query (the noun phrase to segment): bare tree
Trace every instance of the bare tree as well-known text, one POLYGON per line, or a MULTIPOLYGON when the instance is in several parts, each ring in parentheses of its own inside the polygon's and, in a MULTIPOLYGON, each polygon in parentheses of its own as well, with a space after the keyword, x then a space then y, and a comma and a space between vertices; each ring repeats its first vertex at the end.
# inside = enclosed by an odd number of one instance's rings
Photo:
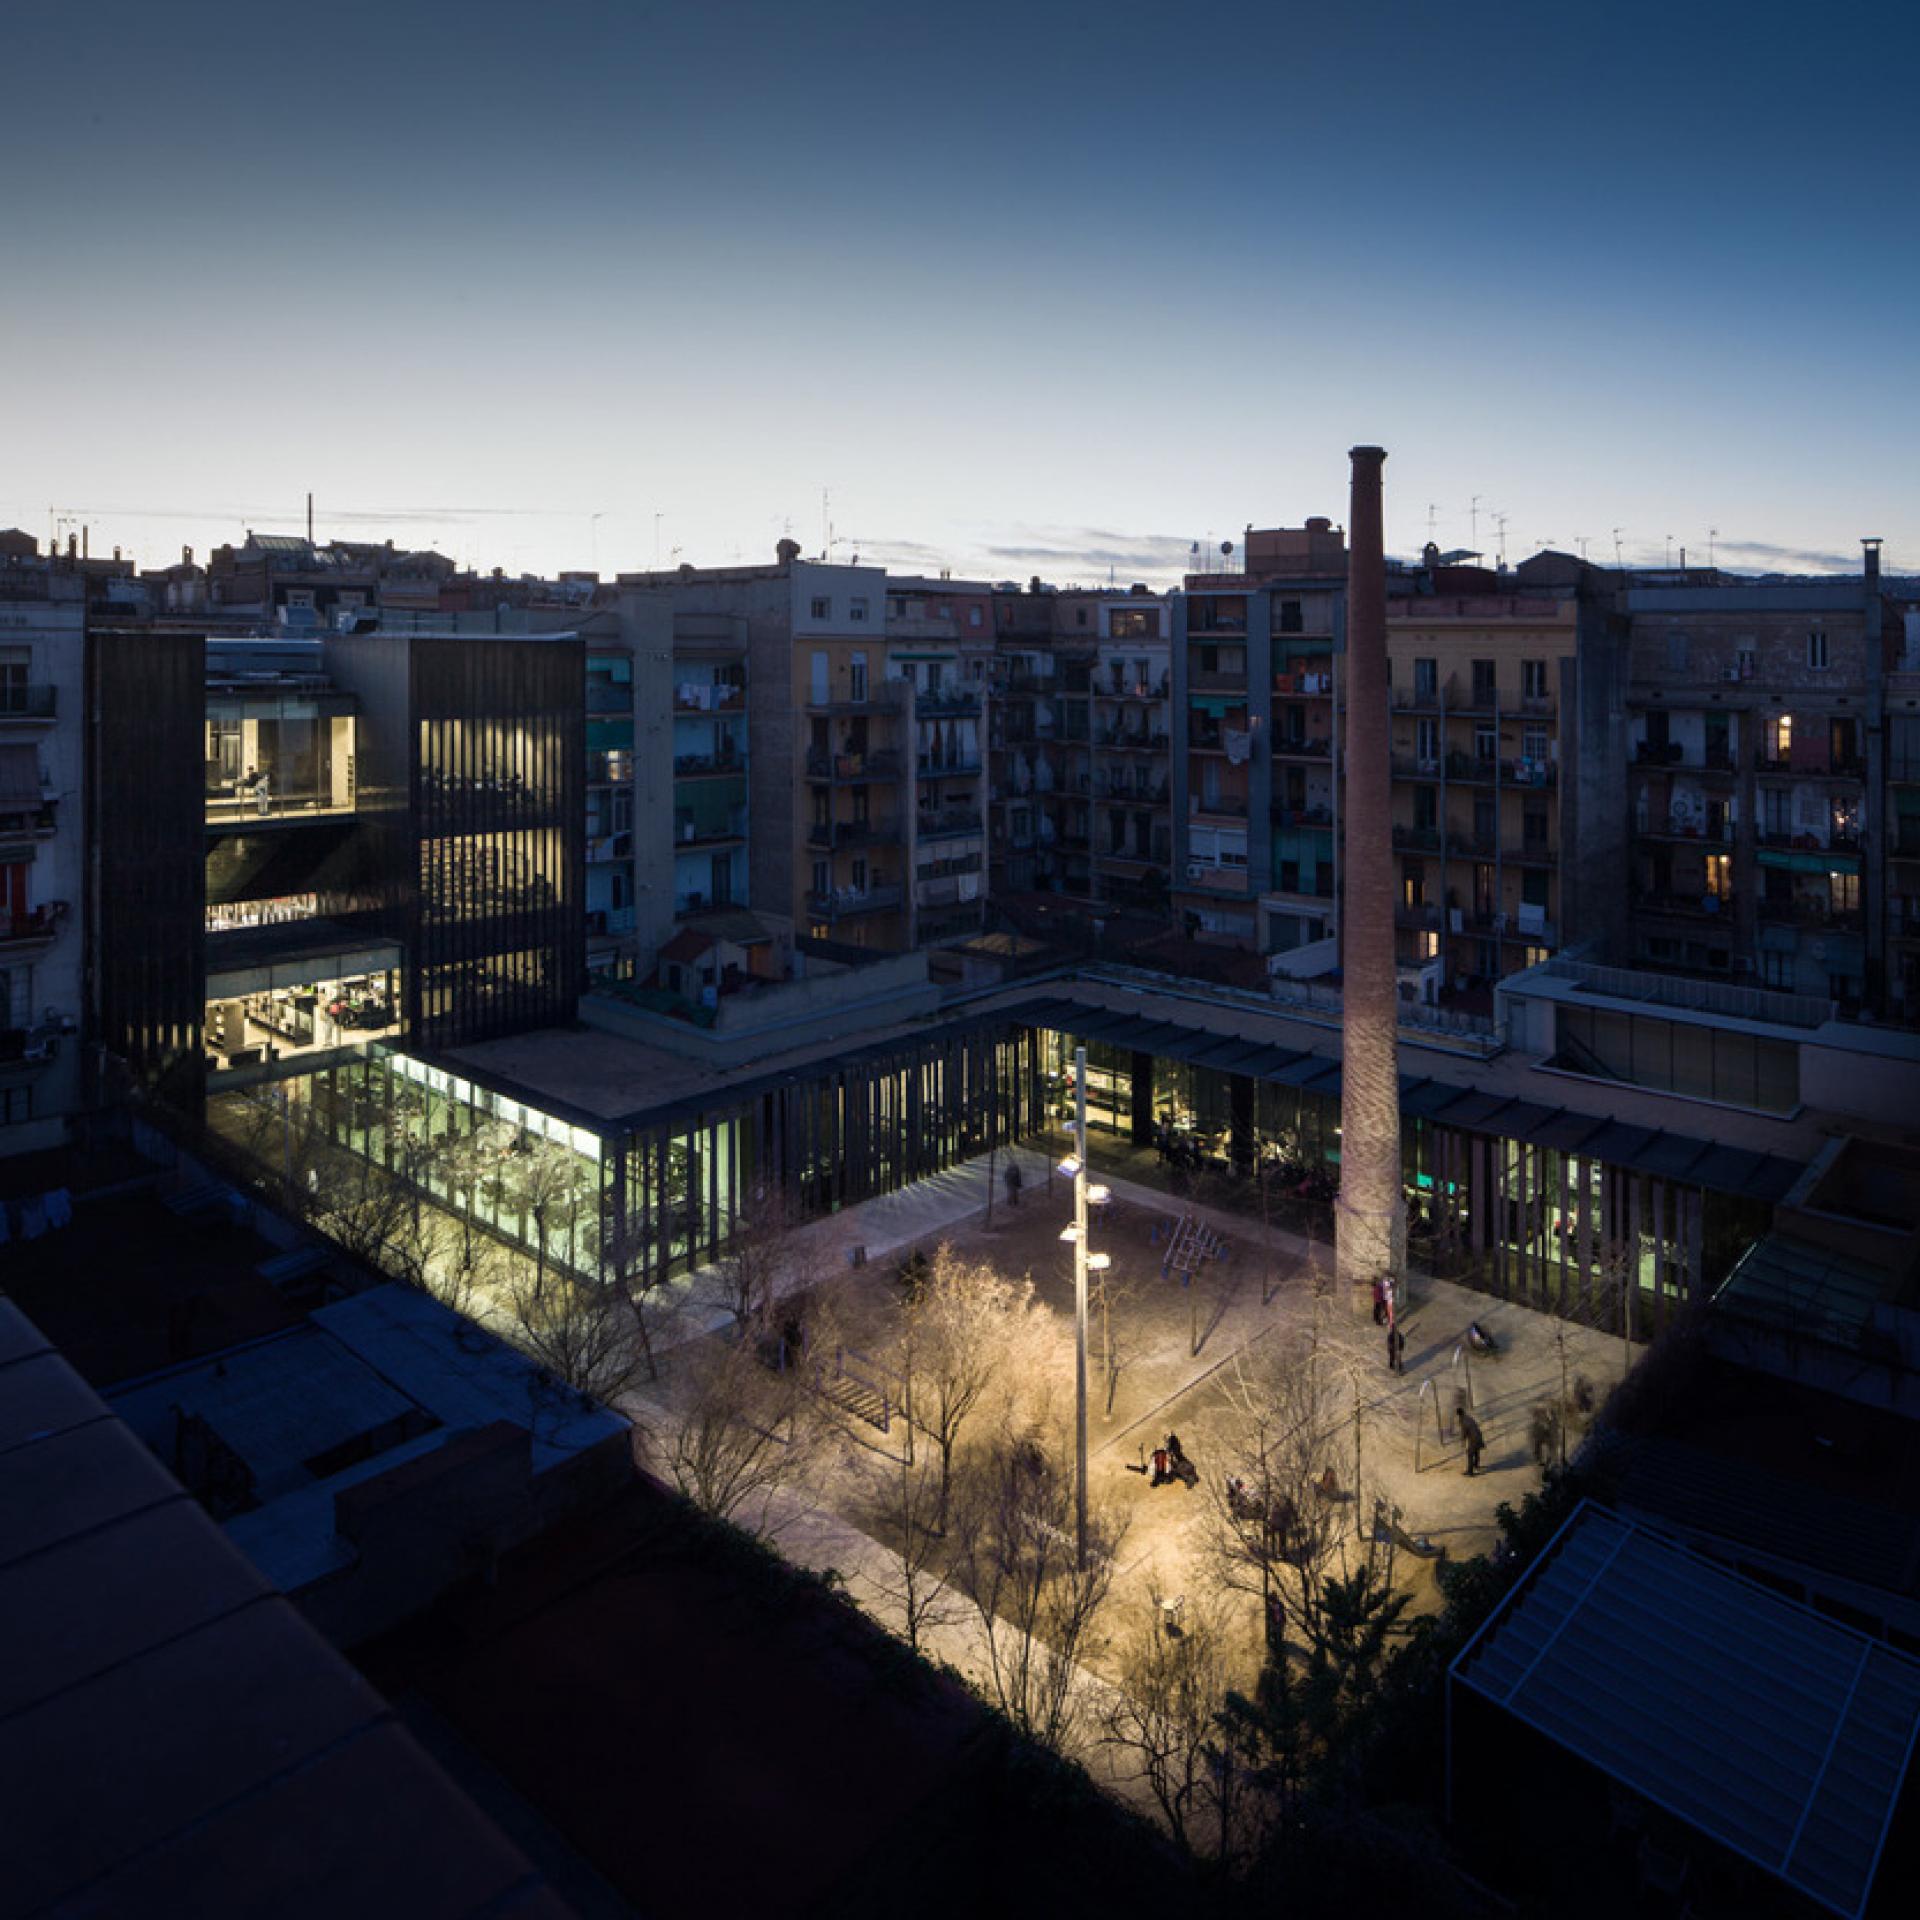
POLYGON ((730 1315, 737 1333, 744 1335, 765 1330, 773 1320, 775 1303, 785 1293, 806 1290, 823 1277, 814 1241, 798 1233, 799 1213, 781 1188, 769 1185, 756 1190, 735 1214, 723 1249, 710 1267, 709 1284, 714 1300, 730 1315))
POLYGON ((902 1304, 901 1369, 908 1383, 910 1421, 932 1441, 939 1468, 934 1528, 943 1533, 948 1525, 957 1450, 974 1417, 990 1396, 1012 1398, 1034 1387, 1040 1352, 1031 1280, 1008 1281, 985 1262, 968 1261, 945 1242, 935 1252, 925 1276, 902 1304))
POLYGON ((646 1220, 629 1214, 609 1226, 602 1234, 602 1267, 604 1284, 622 1299, 630 1315, 640 1358, 649 1381, 659 1380, 658 1346, 678 1319, 680 1300, 662 1262, 654 1260, 654 1237, 646 1220))
POLYGON ((704 1511, 763 1537, 772 1537, 785 1522, 779 1511, 782 1495, 805 1484, 819 1455, 822 1430, 807 1399, 799 1370, 775 1371, 762 1363, 754 1344, 720 1338, 706 1341, 677 1368, 671 1406, 650 1436, 650 1452, 677 1488, 704 1511))
POLYGON ((544 1283, 549 1257, 550 1236, 557 1230, 566 1233, 571 1252, 571 1229, 583 1198, 584 1168, 581 1158, 568 1147, 540 1137, 523 1142, 509 1160, 506 1178, 507 1200, 532 1227, 538 1281, 544 1283))
POLYGON ((1177 1624, 1170 1626, 1158 1587, 1150 1589, 1150 1606, 1120 1642, 1118 1683, 1101 1708, 1102 1743, 1135 1763, 1135 1776, 1151 1795, 1180 1851, 1192 1858, 1203 1850, 1203 1835, 1225 1857, 1237 1826, 1245 1776, 1224 1743, 1218 1721, 1231 1682, 1221 1623, 1209 1604, 1182 1597, 1177 1624))
POLYGON ((898 1457, 887 1460, 866 1507, 866 1524, 891 1554, 872 1580, 884 1600, 896 1608, 908 1646, 922 1652, 928 1633, 959 1618, 962 1604, 951 1586, 951 1562, 944 1533, 939 1525, 940 1477, 937 1463, 923 1456, 916 1462, 904 1448, 898 1457))
POLYGON ((517 1264, 504 1286, 508 1337, 567 1386, 609 1404, 637 1382, 645 1365, 631 1314, 617 1288, 548 1269, 517 1264))
POLYGON ((1338 1485, 1352 1445, 1341 1395, 1334 1390, 1335 1361, 1321 1346, 1316 1323, 1300 1349, 1289 1354, 1269 1344, 1260 1355, 1241 1355, 1223 1377, 1227 1416, 1221 1441, 1222 1471, 1213 1481, 1211 1546, 1223 1585, 1258 1596, 1266 1619, 1270 1644, 1277 1644, 1290 1623, 1308 1644, 1317 1643, 1323 1583, 1338 1567, 1355 1493, 1338 1485))
POLYGON ((1103 1649, 1097 1627, 1110 1592, 1123 1523, 1104 1511, 1090 1516, 1088 1554, 1083 1565, 1077 1555, 1072 1475, 1031 1446, 977 1451, 971 1456, 955 1508, 956 1578, 980 1621, 990 1695, 1018 1728, 1043 1743, 1065 1752, 1081 1714, 1079 1667, 1103 1649))

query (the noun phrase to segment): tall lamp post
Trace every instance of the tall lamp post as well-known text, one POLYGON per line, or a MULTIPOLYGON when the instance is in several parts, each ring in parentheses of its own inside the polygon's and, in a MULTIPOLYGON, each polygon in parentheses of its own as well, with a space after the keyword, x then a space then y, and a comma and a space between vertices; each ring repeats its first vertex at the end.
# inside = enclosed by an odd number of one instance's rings
POLYGON ((1089 1185, 1086 1103, 1087 1056, 1085 1046, 1076 1049, 1075 1062, 1076 1117, 1073 1153, 1058 1167, 1074 1183, 1074 1223, 1062 1230, 1061 1238, 1073 1243, 1075 1254, 1076 1452, 1076 1565, 1084 1572, 1088 1556, 1088 1445, 1087 1348, 1089 1271, 1105 1271, 1111 1262, 1106 1252, 1090 1252, 1088 1242, 1089 1206, 1104 1204, 1111 1192, 1103 1185, 1089 1185))

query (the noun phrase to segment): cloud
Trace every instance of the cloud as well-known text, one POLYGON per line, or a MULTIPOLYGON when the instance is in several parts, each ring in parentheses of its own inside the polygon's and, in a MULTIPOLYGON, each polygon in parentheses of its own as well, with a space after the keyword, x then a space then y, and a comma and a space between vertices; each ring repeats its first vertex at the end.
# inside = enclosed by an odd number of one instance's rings
POLYGON ((1030 567, 1049 567, 1095 574, 1109 569, 1130 575, 1186 571, 1190 563, 1192 542, 1189 537, 1166 535, 1139 535, 1098 528, 1014 528, 983 550, 987 559, 1030 567))
POLYGON ((1857 550, 1849 552, 1788 547, 1764 542, 1719 541, 1714 546, 1715 559, 1736 566, 1745 563, 1769 571, 1796 571, 1858 573, 1861 568, 1861 556, 1857 550))

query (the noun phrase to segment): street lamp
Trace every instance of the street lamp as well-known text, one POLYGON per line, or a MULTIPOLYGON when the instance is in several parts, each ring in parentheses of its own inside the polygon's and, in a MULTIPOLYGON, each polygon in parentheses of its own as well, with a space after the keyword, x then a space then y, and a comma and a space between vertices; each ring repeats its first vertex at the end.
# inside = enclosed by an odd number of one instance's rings
POLYGON ((1075 1258, 1076 1451, 1077 1455, 1076 1511, 1077 1566, 1083 1571, 1087 1563, 1088 1520, 1087 1362, 1088 1270, 1104 1271, 1110 1263, 1107 1254, 1088 1255, 1088 1202, 1102 1203, 1111 1196, 1106 1187, 1090 1187, 1087 1178, 1086 1098, 1087 1058, 1085 1046, 1076 1049, 1075 1068, 1076 1113, 1074 1151, 1059 1165, 1059 1171, 1074 1182, 1074 1223, 1062 1231, 1061 1238, 1073 1242, 1075 1258))

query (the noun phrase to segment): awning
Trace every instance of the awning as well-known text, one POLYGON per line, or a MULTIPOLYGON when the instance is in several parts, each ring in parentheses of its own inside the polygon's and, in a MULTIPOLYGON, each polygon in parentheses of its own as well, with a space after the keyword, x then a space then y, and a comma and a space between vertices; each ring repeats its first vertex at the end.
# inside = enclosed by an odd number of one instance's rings
POLYGON ((43 793, 36 746, 26 743, 0 744, 0 813, 37 812, 43 804, 43 793))
POLYGON ((1818 851, 1760 848, 1757 854, 1758 865, 1798 872, 1825 874, 1833 871, 1852 872, 1858 870, 1859 856, 1857 852, 1844 850, 1818 851))

